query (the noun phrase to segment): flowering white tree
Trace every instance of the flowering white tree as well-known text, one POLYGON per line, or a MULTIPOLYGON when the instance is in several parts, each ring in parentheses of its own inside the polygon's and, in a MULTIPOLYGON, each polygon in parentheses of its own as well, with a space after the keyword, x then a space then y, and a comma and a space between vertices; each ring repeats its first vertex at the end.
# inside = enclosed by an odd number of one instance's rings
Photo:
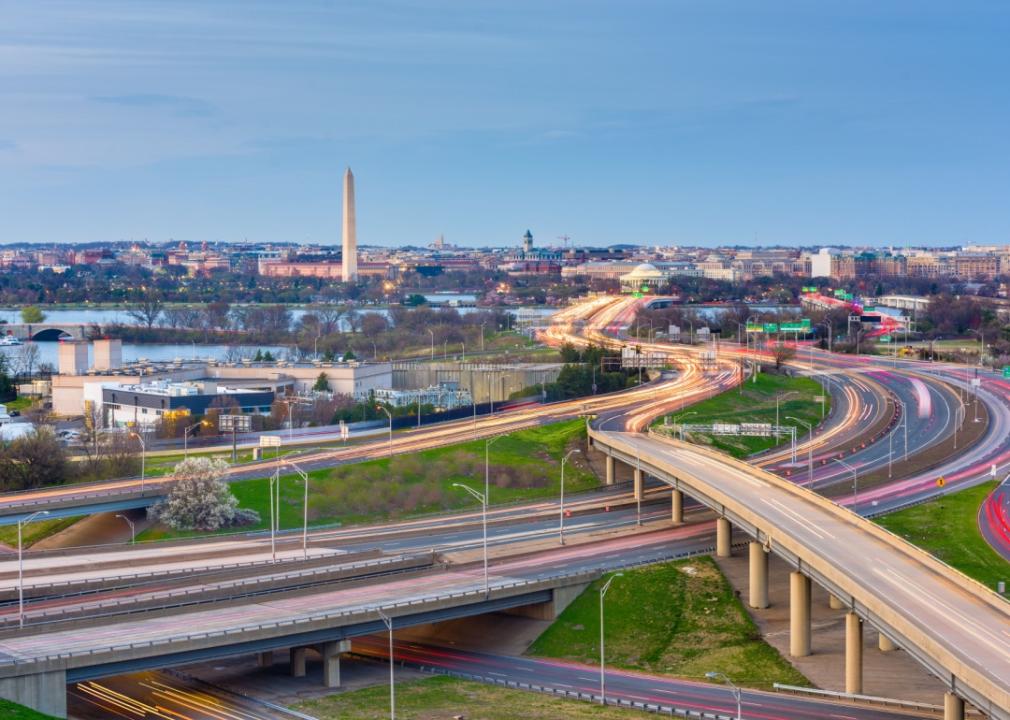
POLYGON ((238 501, 222 479, 228 467, 227 463, 220 459, 192 458, 178 463, 174 470, 175 481, 167 497, 149 509, 148 514, 153 520, 159 520, 175 530, 215 531, 224 527, 258 521, 258 513, 237 509, 238 501))

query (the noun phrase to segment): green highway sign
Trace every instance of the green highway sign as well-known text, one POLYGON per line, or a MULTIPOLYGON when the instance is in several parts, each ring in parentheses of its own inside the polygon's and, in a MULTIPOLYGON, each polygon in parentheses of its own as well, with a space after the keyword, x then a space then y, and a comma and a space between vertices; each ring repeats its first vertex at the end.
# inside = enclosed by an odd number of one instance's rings
POLYGON ((880 337, 880 341, 885 343, 889 343, 893 340, 892 339, 890 335, 885 335, 880 337))
POLYGON ((1010 378, 1010 366, 1004 366, 1002 369, 1002 377, 1005 378, 1010 378))
POLYGON ((767 333, 774 333, 778 331, 778 323, 763 323, 763 331, 767 333))
POLYGON ((763 326, 759 325, 752 325, 748 324, 746 327, 746 331, 749 333, 764 332, 763 326))
POLYGON ((795 322, 780 323, 780 329, 785 332, 805 332, 809 331, 810 327, 809 323, 795 322))

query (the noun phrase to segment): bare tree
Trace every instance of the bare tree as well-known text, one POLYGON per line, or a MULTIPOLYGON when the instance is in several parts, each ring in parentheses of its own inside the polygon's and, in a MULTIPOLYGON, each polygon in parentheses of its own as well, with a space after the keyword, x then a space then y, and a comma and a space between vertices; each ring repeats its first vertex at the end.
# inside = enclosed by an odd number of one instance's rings
POLYGON ((144 325, 149 329, 155 324, 162 313, 164 305, 161 294, 154 290, 148 290, 141 295, 140 298, 127 313, 129 317, 144 325))
POLYGON ((796 356, 796 348, 778 341, 773 349, 773 357, 775 361, 775 365, 776 369, 780 369, 782 365, 791 360, 796 356))

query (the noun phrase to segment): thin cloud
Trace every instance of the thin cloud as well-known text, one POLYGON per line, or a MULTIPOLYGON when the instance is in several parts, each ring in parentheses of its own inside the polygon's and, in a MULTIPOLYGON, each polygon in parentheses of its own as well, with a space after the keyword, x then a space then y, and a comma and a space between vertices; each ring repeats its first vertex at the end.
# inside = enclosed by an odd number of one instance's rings
POLYGON ((155 109, 161 111, 167 111, 179 116, 190 117, 206 117, 215 113, 215 107, 210 103, 198 98, 182 96, 155 94, 123 94, 125 95, 99 96, 91 98, 95 102, 144 109, 155 109))

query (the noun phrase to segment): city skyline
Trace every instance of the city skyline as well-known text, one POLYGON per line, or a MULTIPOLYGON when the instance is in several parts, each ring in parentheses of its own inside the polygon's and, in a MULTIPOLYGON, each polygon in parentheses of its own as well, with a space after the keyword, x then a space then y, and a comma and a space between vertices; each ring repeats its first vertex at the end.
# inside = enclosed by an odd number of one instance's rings
POLYGON ((36 4, 8 9, 0 43, 8 59, 0 86, 7 111, 0 118, 0 243, 179 239, 340 244, 339 168, 353 165, 366 185, 357 202, 360 245, 426 244, 440 235, 460 246, 508 246, 528 226, 544 241, 569 234, 577 245, 944 245, 1001 243, 1010 237, 1001 189, 1007 185, 1007 93, 996 77, 1008 19, 990 4, 972 3, 948 10, 937 4, 806 6, 782 1, 743 11, 731 4, 485 4, 481 8, 405 3, 383 6, 300 3, 280 9, 265 3, 158 3, 36 4))

